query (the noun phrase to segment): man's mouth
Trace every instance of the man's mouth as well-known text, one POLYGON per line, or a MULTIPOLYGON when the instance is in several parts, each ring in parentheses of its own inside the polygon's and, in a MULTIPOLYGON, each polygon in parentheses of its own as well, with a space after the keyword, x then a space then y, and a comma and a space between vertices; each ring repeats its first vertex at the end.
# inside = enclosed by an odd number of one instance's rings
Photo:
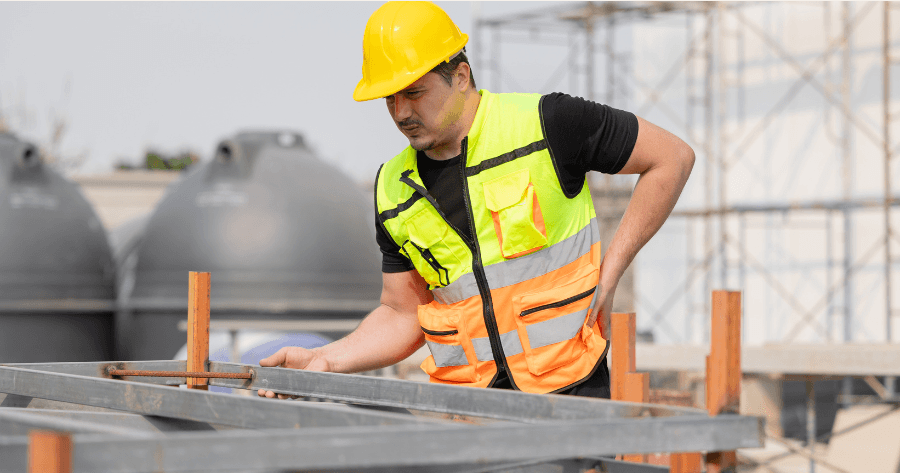
POLYGON ((407 120, 398 123, 398 125, 403 131, 412 132, 420 127, 421 123, 413 120, 407 120))

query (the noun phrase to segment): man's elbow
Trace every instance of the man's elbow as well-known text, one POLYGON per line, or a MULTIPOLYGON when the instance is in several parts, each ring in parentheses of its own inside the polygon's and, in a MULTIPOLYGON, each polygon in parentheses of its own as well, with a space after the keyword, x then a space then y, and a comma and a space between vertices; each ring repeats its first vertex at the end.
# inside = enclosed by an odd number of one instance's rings
POLYGON ((695 154, 692 148, 682 141, 676 154, 680 165, 682 179, 686 182, 693 168, 695 160, 695 154))

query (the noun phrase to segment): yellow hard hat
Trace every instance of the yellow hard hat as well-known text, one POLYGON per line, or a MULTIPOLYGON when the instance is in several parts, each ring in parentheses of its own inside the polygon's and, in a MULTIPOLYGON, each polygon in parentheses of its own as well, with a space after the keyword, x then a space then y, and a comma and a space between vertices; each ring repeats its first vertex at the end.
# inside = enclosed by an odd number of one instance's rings
POLYGON ((407 87, 442 62, 450 59, 466 45, 469 36, 463 34, 443 10, 431 2, 417 1, 400 1, 385 3, 371 15, 366 26, 363 41, 363 53, 362 78, 354 90, 353 97, 355 101, 366 101, 391 95, 407 87))

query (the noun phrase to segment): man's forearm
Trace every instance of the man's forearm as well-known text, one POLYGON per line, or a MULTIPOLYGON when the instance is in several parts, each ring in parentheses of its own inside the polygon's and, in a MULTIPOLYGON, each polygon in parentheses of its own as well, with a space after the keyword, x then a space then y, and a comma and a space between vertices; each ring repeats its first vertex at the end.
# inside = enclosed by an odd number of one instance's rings
POLYGON ((389 306, 381 305, 364 319, 353 332, 339 340, 314 350, 328 362, 332 372, 352 373, 382 368, 396 363, 406 358, 423 345, 424 339, 418 324, 413 322, 415 315, 402 316, 389 306))
POLYGON ((618 228, 606 252, 601 266, 600 283, 607 288, 615 288, 624 271, 631 263, 639 251, 661 227, 673 209, 690 174, 693 163, 693 152, 687 146, 673 153, 672 160, 664 166, 653 167, 641 175, 636 185, 631 199, 618 228))

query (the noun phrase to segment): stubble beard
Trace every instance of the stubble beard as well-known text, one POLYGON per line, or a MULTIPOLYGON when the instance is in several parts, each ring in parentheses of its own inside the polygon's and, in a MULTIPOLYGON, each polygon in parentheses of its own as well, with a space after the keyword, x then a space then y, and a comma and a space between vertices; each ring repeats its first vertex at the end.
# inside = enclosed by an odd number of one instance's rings
POLYGON ((424 142, 414 138, 409 138, 410 146, 417 151, 428 151, 433 149, 436 144, 435 140, 428 141, 424 141, 424 142))

